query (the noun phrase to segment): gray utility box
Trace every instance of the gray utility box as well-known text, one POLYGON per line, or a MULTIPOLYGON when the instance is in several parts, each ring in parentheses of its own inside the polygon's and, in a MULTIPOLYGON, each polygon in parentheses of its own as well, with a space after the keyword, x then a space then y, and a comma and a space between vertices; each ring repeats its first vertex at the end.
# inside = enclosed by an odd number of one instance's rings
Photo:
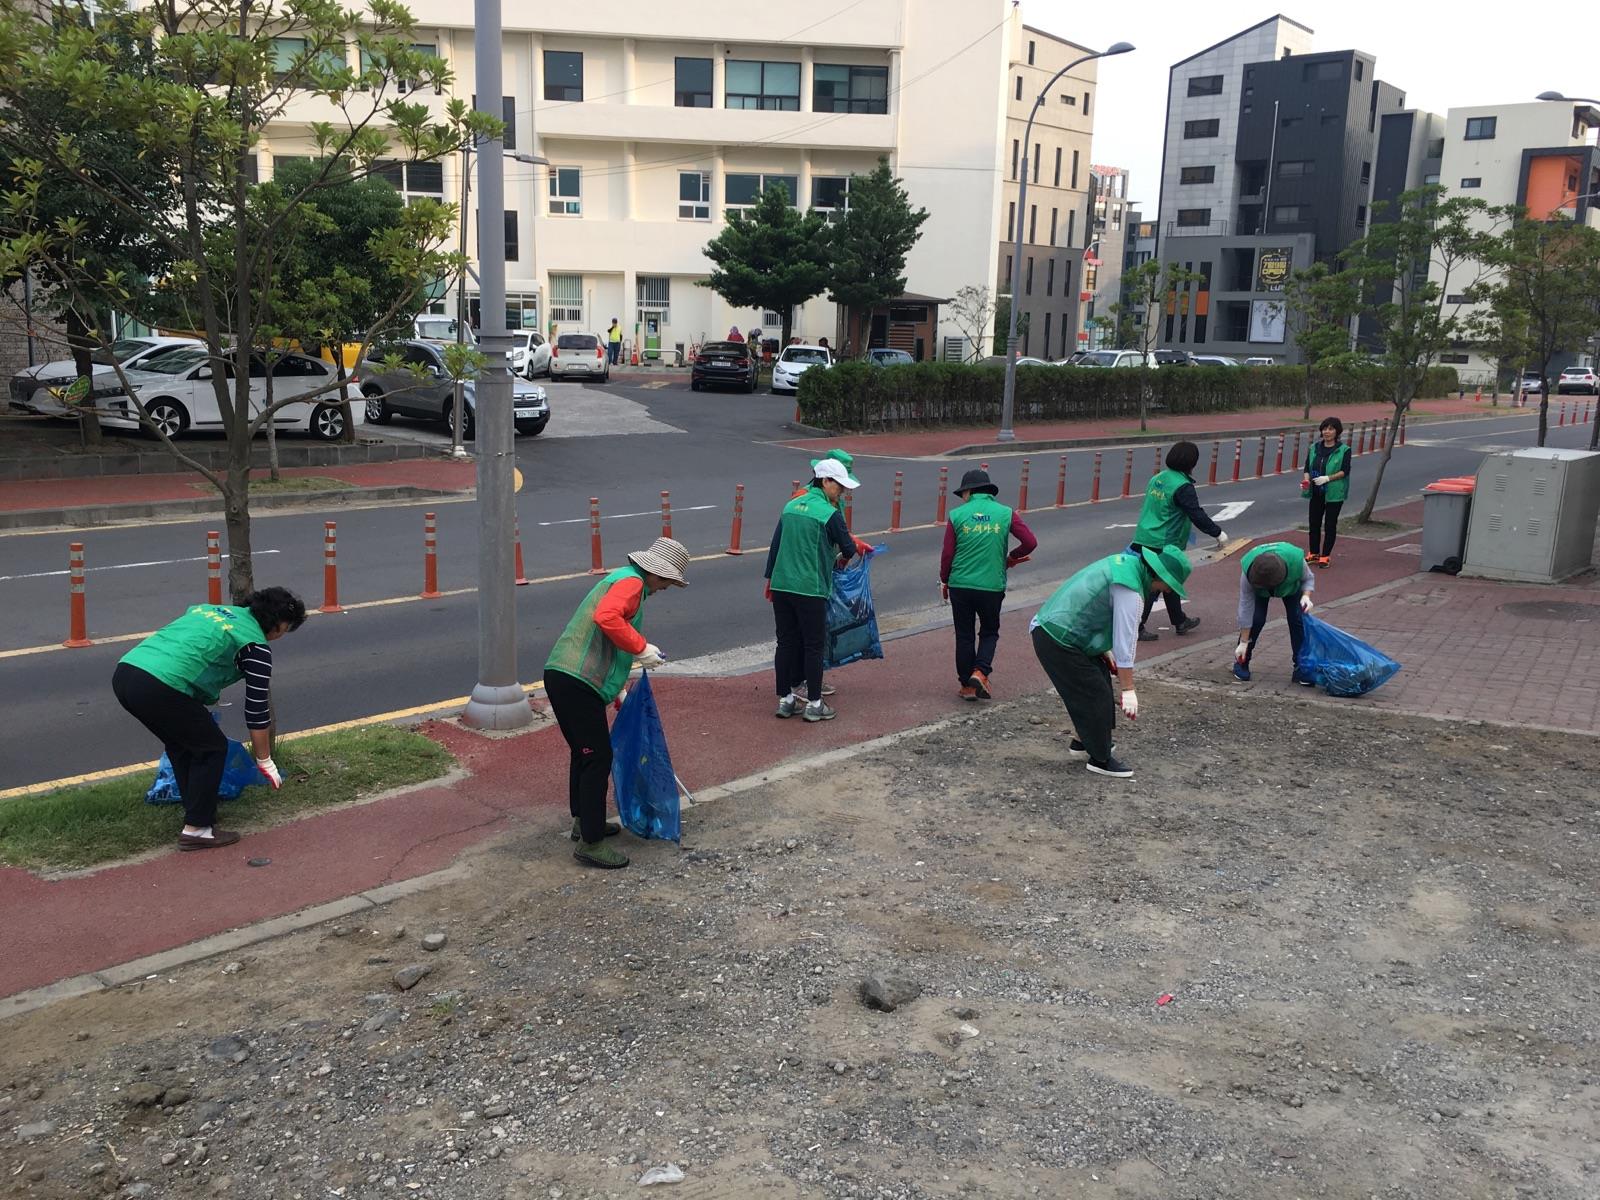
POLYGON ((1600 507, 1600 453, 1547 447, 1487 455, 1480 464, 1472 507, 1463 574, 1488 578, 1547 583, 1558 582, 1587 568, 1591 562, 1600 507))

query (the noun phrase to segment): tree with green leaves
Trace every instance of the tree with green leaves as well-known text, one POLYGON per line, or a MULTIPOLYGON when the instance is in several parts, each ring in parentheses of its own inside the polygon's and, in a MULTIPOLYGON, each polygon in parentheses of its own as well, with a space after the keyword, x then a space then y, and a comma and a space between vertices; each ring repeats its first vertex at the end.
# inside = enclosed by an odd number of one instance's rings
POLYGON ((1016 332, 1018 341, 1016 346, 1007 345, 1012 299, 1011 294, 1000 294, 995 298, 992 343, 997 353, 1002 351, 1006 353, 1020 352, 1020 346, 1029 333, 1031 313, 1025 312, 1019 315, 1016 332))
POLYGON ((707 279, 697 281, 737 308, 765 308, 781 313, 780 346, 787 344, 791 333, 793 308, 819 294, 828 286, 832 268, 830 228, 820 212, 801 212, 794 207, 794 199, 785 187, 775 184, 764 189, 751 209, 730 213, 726 227, 703 248, 714 267, 707 279))
POLYGON ((1496 273, 1481 291, 1487 304, 1474 329, 1480 342, 1496 351, 1500 359, 1538 372, 1542 382, 1539 411, 1538 445, 1543 446, 1547 437, 1552 365, 1558 355, 1582 349, 1600 332, 1600 231, 1564 218, 1533 220, 1517 205, 1491 210, 1504 223, 1497 237, 1487 243, 1485 257, 1496 273))
POLYGON ((1374 205, 1374 220, 1367 235, 1346 250, 1347 268, 1356 275, 1383 348, 1382 359, 1392 381, 1389 430, 1359 522, 1370 521, 1401 424, 1438 356, 1471 332, 1472 320, 1468 310, 1488 278, 1492 232, 1486 231, 1487 204, 1473 197, 1445 196, 1443 187, 1430 185, 1403 193, 1392 203, 1374 205))
MULTIPOLYGON (((385 159, 437 160, 477 138, 498 136, 502 122, 451 98, 436 117, 428 104, 404 98, 403 86, 450 84, 447 64, 415 46, 415 21, 398 0, 368 0, 346 9, 335 0, 145 0, 97 0, 92 18, 84 0, 0 0, 0 149, 23 167, 19 183, 5 198, 5 228, 0 237, 0 278, 30 266, 76 306, 113 294, 134 318, 155 307, 157 296, 181 297, 213 362, 212 385, 226 438, 225 464, 216 470, 188 455, 146 421, 170 453, 219 488, 228 535, 231 592, 237 597, 253 589, 249 500, 252 442, 274 415, 251 397, 249 362, 270 329, 260 303, 307 208, 321 191, 368 175, 385 159), (126 269, 103 269, 72 252, 79 228, 50 220, 37 198, 51 177, 69 178, 150 243, 164 266, 152 286, 126 269), (262 132, 289 112, 310 105, 330 115, 309 123, 306 149, 316 168, 299 189, 271 208, 260 203, 249 167, 262 132), (153 194, 141 176, 120 174, 76 134, 87 121, 159 171, 171 187, 153 194), (52 91, 64 99, 55 113, 18 101, 52 91), (151 48, 147 57, 126 55, 116 30, 151 48)), ((406 230, 382 241, 373 265, 432 278, 448 272, 445 209, 408 217, 406 230)), ((316 393, 301 391, 276 399, 277 406, 303 401, 316 393)), ((323 286, 342 286, 330 273, 323 286)))
MULTIPOLYGON (((1198 272, 1184 268, 1175 262, 1164 262, 1153 257, 1125 271, 1122 277, 1122 298, 1110 306, 1119 330, 1127 334, 1130 348, 1139 350, 1149 363, 1160 340, 1163 326, 1162 318, 1170 306, 1174 311, 1188 301, 1192 285, 1202 284, 1204 277, 1198 272), (1134 321, 1134 313, 1143 313, 1143 321, 1134 321)), ((1140 431, 1147 431, 1149 388, 1143 388, 1140 397, 1140 431)))
POLYGON ((927 209, 912 206, 902 181, 891 173, 886 159, 881 159, 871 174, 851 176, 847 211, 831 230, 832 267, 829 299, 849 313, 871 313, 904 295, 908 284, 904 274, 907 257, 919 238, 921 227, 928 217, 927 209))
POLYGON ((1348 271, 1336 271, 1327 264, 1318 262, 1291 274, 1284 288, 1285 321, 1304 360, 1303 417, 1309 420, 1312 401, 1313 376, 1319 370, 1351 369, 1363 361, 1353 348, 1350 328, 1352 320, 1361 310, 1360 276, 1348 271))

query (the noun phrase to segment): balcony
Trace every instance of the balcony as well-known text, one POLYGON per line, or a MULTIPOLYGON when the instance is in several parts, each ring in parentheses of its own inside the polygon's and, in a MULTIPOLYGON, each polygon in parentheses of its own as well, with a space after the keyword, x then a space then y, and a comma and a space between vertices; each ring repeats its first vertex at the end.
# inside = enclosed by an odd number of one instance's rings
POLYGON ((594 140, 736 145, 750 143, 798 148, 804 147, 888 152, 895 147, 895 114, 834 114, 694 108, 641 104, 575 103, 541 109, 534 118, 538 135, 545 137, 594 140))
POLYGON ((1199 225, 1181 225, 1174 221, 1167 222, 1166 233, 1169 237, 1193 236, 1198 237, 1219 237, 1228 235, 1228 220, 1222 219, 1199 225))

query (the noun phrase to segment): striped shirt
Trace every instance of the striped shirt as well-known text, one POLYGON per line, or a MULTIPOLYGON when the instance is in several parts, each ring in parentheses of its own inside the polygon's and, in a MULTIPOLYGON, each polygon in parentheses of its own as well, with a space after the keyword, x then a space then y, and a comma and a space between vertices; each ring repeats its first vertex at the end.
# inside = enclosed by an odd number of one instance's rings
POLYGON ((272 712, 270 696, 270 683, 272 671, 272 651, 266 643, 253 643, 240 650, 235 661, 245 677, 245 721, 249 729, 266 729, 272 726, 272 712))

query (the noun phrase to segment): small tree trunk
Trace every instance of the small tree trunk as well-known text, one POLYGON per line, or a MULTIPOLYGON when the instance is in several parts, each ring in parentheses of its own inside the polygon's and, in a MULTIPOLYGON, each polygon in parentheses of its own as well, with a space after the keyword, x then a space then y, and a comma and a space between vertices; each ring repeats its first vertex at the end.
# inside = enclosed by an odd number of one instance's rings
POLYGON ((228 540, 229 564, 228 576, 229 592, 235 603, 243 604, 254 589, 249 502, 249 459, 247 447, 241 463, 236 448, 230 447, 230 459, 227 470, 223 494, 225 522, 228 540))
POLYGON ((93 401, 93 370, 92 353, 94 346, 89 337, 89 326, 75 310, 68 310, 63 318, 73 359, 76 378, 86 381, 89 390, 82 398, 81 406, 74 406, 79 423, 81 443, 87 449, 97 449, 103 445, 103 433, 93 401))
MULTIPOLYGON (((275 431, 275 419, 269 415, 265 422, 265 427, 269 464, 269 479, 275 483, 281 480, 275 431)), ((265 388, 265 412, 270 414, 274 398, 274 387, 272 369, 273 364, 269 359, 265 388)))
POLYGON ((1549 382, 1547 377, 1542 377, 1542 383, 1537 440, 1537 446, 1541 447, 1545 446, 1548 432, 1549 382))
POLYGON ((337 377, 339 381, 339 396, 343 422, 343 432, 340 444, 351 445, 355 444, 356 439, 351 402, 348 387, 348 374, 344 361, 344 347, 342 342, 331 348, 335 358, 337 377))
POLYGON ((1371 521, 1377 498, 1380 491, 1384 473, 1397 443, 1399 427, 1409 405, 1409 400, 1396 402, 1389 421, 1389 435, 1386 440, 1386 444, 1375 470, 1371 489, 1361 512, 1357 518, 1358 523, 1365 524, 1371 521))
POLYGON ((1304 384, 1303 409, 1302 420, 1309 420, 1311 414, 1312 398, 1312 366, 1308 363, 1306 369, 1304 384))

